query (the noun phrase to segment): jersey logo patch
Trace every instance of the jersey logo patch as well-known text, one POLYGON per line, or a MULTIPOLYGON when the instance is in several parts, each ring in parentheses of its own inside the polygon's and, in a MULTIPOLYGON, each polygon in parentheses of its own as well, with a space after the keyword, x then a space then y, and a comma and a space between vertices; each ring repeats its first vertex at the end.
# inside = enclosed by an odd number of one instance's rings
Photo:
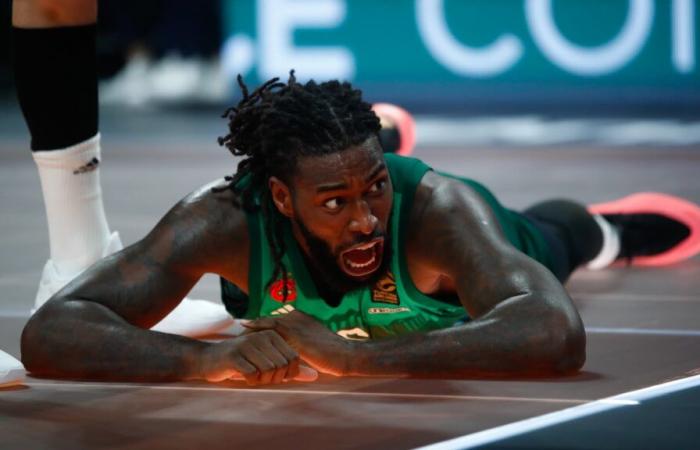
POLYGON ((348 340, 366 340, 370 337, 368 333, 364 329, 357 327, 350 329, 345 329, 337 331, 337 334, 344 338, 348 340))
POLYGON ((271 298, 276 301, 285 303, 295 301, 297 297, 296 284, 290 273, 288 274, 286 286, 287 296, 285 301, 284 294, 284 280, 282 279, 276 281, 271 285, 269 293, 271 298))
POLYGON ((392 314, 404 312, 411 312, 410 308, 404 307, 374 307, 368 309, 368 314, 392 314))
POLYGON ((399 299, 395 279, 393 273, 387 272, 388 273, 376 283, 372 292, 372 299, 374 302, 387 303, 397 305, 399 304, 399 299))

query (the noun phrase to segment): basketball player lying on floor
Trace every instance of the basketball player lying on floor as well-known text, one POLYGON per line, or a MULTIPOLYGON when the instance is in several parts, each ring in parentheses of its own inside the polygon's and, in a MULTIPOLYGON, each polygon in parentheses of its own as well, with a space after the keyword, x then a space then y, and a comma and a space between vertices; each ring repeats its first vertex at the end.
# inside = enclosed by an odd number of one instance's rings
POLYGON ((564 374, 577 371, 584 364, 586 340, 581 319, 562 283, 581 264, 603 267, 622 257, 639 264, 671 263, 700 251, 700 209, 690 202, 658 194, 643 194, 588 208, 567 200, 547 201, 520 213, 503 208, 488 190, 474 181, 436 173, 419 160, 383 152, 378 136, 381 121, 348 82, 297 83, 292 73, 287 83, 272 80, 249 94, 241 82, 244 99, 227 113, 230 133, 219 141, 241 160, 235 175, 197 190, 178 203, 143 240, 98 262, 48 301, 28 322, 22 336, 22 359, 28 370, 40 376, 133 381, 198 380, 219 381, 242 376, 251 384, 277 383, 308 374, 303 363, 321 372, 340 376, 437 377, 527 376, 564 374), (251 319, 246 334, 214 343, 148 330, 176 306, 204 273, 220 274, 226 308, 239 318, 251 319))

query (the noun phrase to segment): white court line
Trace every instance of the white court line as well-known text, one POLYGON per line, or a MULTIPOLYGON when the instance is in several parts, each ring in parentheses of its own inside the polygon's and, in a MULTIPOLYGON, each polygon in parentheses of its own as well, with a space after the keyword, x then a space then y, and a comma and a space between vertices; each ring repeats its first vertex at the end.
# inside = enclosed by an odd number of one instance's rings
POLYGON ((689 377, 672 381, 625 393, 555 412, 516 422, 470 434, 418 448, 417 450, 440 450, 467 449, 491 443, 529 432, 607 411, 624 406, 622 403, 609 403, 613 400, 633 401, 637 403, 649 399, 700 385, 700 374, 689 377))
POLYGON ((29 310, 0 310, 0 317, 3 318, 28 318, 32 315, 31 314, 29 310))
POLYGON ((439 116, 418 117, 416 123, 419 138, 418 145, 426 147, 498 145, 561 146, 573 143, 607 147, 648 145, 685 146, 700 143, 700 122, 665 119, 552 119, 537 115, 527 115, 468 118, 458 118, 439 116))
POLYGON ((676 336, 700 336, 700 330, 680 329, 654 329, 636 328, 614 327, 586 327, 585 330, 587 333, 600 334, 615 334, 638 335, 676 336))
MULTIPOLYGON (((255 388, 233 388, 186 386, 145 385, 141 384, 89 383, 62 382, 56 383, 28 382, 27 386, 59 388, 106 389, 138 389, 176 391, 195 391, 241 393, 256 394, 260 393, 271 394, 293 394, 306 395, 390 398, 423 399, 428 400, 459 400, 482 401, 525 402, 571 404, 588 404, 593 400, 579 399, 543 398, 520 397, 453 395, 367 392, 324 391, 316 390, 273 389, 255 388)), ((611 400, 613 405, 634 405, 636 401, 626 400, 611 400)))
MULTIPOLYGON (((620 302, 618 301, 633 301, 637 302, 641 301, 648 302, 677 302, 700 303, 699 296, 683 295, 677 295, 657 294, 657 295, 638 293, 591 293, 570 291, 571 296, 576 300, 591 301, 620 302)), ((593 284, 593 280, 589 283, 593 284)))

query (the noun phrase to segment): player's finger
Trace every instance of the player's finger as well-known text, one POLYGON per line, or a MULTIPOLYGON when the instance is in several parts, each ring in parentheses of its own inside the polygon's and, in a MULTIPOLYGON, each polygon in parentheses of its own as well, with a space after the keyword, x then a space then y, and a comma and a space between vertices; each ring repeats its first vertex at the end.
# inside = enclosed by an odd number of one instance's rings
POLYGON ((275 329, 276 325, 276 319, 269 317, 265 317, 259 319, 253 320, 246 323, 241 324, 246 328, 256 330, 266 330, 266 329, 270 330, 275 329))
POLYGON ((268 358, 268 356, 255 346, 249 346, 242 350, 243 355, 251 364, 257 368, 258 376, 256 380, 256 384, 268 384, 270 383, 277 368, 275 363, 268 358))
POLYGON ((249 385, 253 385, 257 384, 259 373, 255 366, 242 357, 235 357, 233 360, 234 367, 238 372, 233 374, 228 379, 237 380, 245 380, 249 385))
MULTIPOLYGON (((300 364, 298 374, 293 378, 287 379, 287 381, 291 380, 295 381, 304 382, 312 382, 318 380, 318 372, 314 369, 310 367, 300 364)), ((241 381, 246 380, 245 376, 241 373, 236 372, 226 379, 241 381)), ((257 380, 257 371, 254 371, 253 377, 257 380)))
MULTIPOLYGON (((308 366, 300 364, 298 374, 294 378, 290 378, 286 380, 290 380, 302 382, 312 382, 318 380, 318 372, 314 369, 308 366)), ((236 372, 230 376, 226 379, 241 381, 246 380, 245 376, 242 373, 236 372)), ((257 372, 251 364, 250 366, 253 370, 252 376, 256 381, 258 376, 257 372)))
POLYGON ((292 367, 293 361, 297 361, 298 367, 298 357, 293 349, 275 332, 270 330, 261 332, 256 344, 261 351, 275 366, 274 373, 271 382, 276 384, 281 382, 286 378, 293 377, 288 373, 290 368, 298 373, 297 367, 292 367))
POLYGON ((294 348, 291 347, 280 335, 275 332, 269 334, 271 343, 283 356, 288 364, 286 373, 283 379, 294 379, 299 373, 300 360, 299 355, 294 348))
POLYGON ((318 377, 318 372, 314 369, 310 367, 300 364, 298 376, 294 377, 294 381, 309 382, 316 381, 318 377))

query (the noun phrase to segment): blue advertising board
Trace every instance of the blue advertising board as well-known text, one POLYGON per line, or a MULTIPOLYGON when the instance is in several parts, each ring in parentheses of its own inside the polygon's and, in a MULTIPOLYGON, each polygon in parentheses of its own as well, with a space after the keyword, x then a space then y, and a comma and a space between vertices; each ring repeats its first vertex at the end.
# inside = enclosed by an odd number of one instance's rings
POLYGON ((284 77, 292 67, 302 79, 347 79, 361 87, 373 98, 408 103, 432 102, 447 105, 470 101, 506 103, 533 102, 614 103, 618 102, 686 104, 700 101, 699 55, 696 29, 700 13, 696 0, 229 0, 224 3, 225 41, 222 54, 225 70, 232 83, 238 73, 242 73, 248 83, 256 84, 275 76, 284 77))

